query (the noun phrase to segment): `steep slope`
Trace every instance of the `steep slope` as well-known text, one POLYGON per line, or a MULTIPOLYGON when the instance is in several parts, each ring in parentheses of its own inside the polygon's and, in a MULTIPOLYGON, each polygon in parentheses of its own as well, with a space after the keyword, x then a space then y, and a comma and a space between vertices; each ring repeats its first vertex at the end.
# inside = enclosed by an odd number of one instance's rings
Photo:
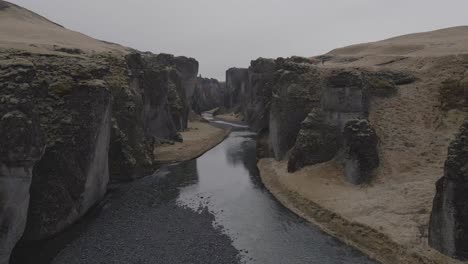
POLYGON ((81 33, 69 30, 35 13, 23 8, 5 1, 0 0, 0 34, 2 37, 0 40, 0 48, 7 49, 17 49, 35 53, 55 53, 59 52, 84 53, 98 53, 109 52, 123 54, 128 52, 128 48, 118 45, 94 39, 81 33))

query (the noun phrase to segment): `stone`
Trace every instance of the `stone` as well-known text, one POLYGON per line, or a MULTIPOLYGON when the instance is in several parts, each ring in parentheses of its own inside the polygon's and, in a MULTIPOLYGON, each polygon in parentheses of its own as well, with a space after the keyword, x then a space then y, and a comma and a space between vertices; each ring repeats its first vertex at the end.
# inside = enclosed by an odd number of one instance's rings
POLYGON ((375 76, 371 76, 367 78, 367 83, 369 91, 370 94, 374 96, 383 97, 389 97, 395 95, 397 92, 397 88, 394 82, 390 80, 381 77, 375 76))
POLYGON ((319 73, 316 68, 309 66, 311 65, 293 63, 283 59, 278 59, 277 63, 281 69, 276 72, 273 82, 269 119, 270 146, 273 150, 275 159, 280 160, 284 159, 286 154, 294 145, 298 134, 301 127, 301 123, 312 109, 319 107, 320 103, 321 85, 319 73))
POLYGON ((444 254, 462 260, 468 260, 468 205, 466 201, 468 200, 468 119, 466 119, 460 129, 456 137, 451 143, 448 149, 448 154, 444 169, 444 176, 436 182, 436 194, 434 198, 429 227, 429 245, 444 254))
POLYGON ((321 107, 324 111, 328 122, 337 125, 342 131, 347 121, 363 116, 367 116, 369 105, 369 95, 365 80, 362 76, 362 72, 351 70, 340 69, 323 73, 323 80, 321 102, 321 107))
POLYGON ((371 180, 372 172, 379 164, 379 157, 377 149, 378 139, 375 130, 371 127, 370 122, 366 119, 355 119, 347 122, 344 128, 343 134, 344 140, 345 157, 344 161, 345 167, 345 178, 350 182, 354 184, 360 184, 369 182, 371 180))
POLYGON ((126 56, 124 61, 108 58, 108 63, 111 67, 112 74, 105 79, 111 86, 111 91, 114 96, 112 129, 110 151, 110 165, 111 177, 113 181, 130 180, 147 175, 159 165, 154 162, 153 150, 157 145, 155 139, 182 141, 179 131, 186 129, 190 108, 185 89, 191 90, 191 77, 195 78, 198 70, 198 64, 195 60, 183 57, 179 58, 172 55, 134 52, 126 56))
POLYGON ((242 114, 245 120, 250 126, 253 131, 259 131, 264 129, 268 126, 269 120, 269 116, 272 94, 273 80, 277 67, 276 60, 260 58, 259 59, 252 61, 249 70, 249 89, 242 98, 243 105, 242 106, 242 114))
POLYGON ((231 68, 226 71, 226 91, 223 106, 229 110, 242 104, 242 99, 249 90, 249 86, 248 69, 240 68, 231 68))
POLYGON ((193 98, 196 86, 198 82, 197 76, 199 69, 199 63, 195 59, 182 56, 178 56, 174 58, 174 64, 181 77, 181 84, 186 95, 186 101, 189 106, 191 106, 195 99, 193 98))
POLYGON ((371 74, 373 76, 382 79, 384 79, 395 84, 396 85, 403 85, 410 84, 416 81, 417 80, 415 76, 411 73, 403 71, 399 71, 381 70, 383 71, 378 71, 371 74))
POLYGON ((191 107, 193 111, 199 114, 205 111, 211 110, 222 106, 225 90, 225 83, 219 81, 215 79, 202 78, 197 78, 197 82, 194 93, 193 92, 191 107))
POLYGON ((32 179, 32 174, 34 165, 42 156, 44 151, 45 143, 43 135, 36 118, 33 117, 32 113, 27 114, 18 110, 5 113, 0 119, 0 264, 9 264, 10 253, 23 234, 26 224, 30 196, 29 191, 32 179))
MULTIPOLYGON (((47 238, 60 232, 80 218, 94 205, 101 200, 106 192, 109 179, 108 159, 111 119, 111 95, 107 87, 92 85, 99 82, 74 84, 71 92, 64 100, 64 105, 52 107, 52 112, 56 113, 60 120, 69 118, 67 123, 57 124, 54 118, 46 119, 42 122, 48 139, 46 151, 40 160, 35 164, 30 192, 31 198, 26 229, 23 240, 37 240, 47 238)), ((53 117, 48 107, 43 113, 48 116, 53 117)))
MULTIPOLYGON (((76 222, 105 196, 111 174, 113 181, 128 180, 148 175, 158 167, 152 154, 161 140, 182 141, 180 131, 186 129, 198 72, 198 63, 195 59, 164 54, 145 53, 123 48, 107 53, 90 52, 73 47, 53 45, 47 53, 31 52, 12 49, 0 49, 0 264, 7 263, 12 248, 22 236, 20 243, 43 240, 56 235, 76 222)), ((15 5, 0 0, 0 10, 15 5)))
POLYGON ((334 158, 341 146, 341 141, 339 128, 337 126, 327 123, 324 113, 318 109, 314 109, 301 124, 301 129, 297 137, 296 142, 290 153, 288 163, 288 172, 294 172, 308 165, 312 165, 328 161, 334 158))

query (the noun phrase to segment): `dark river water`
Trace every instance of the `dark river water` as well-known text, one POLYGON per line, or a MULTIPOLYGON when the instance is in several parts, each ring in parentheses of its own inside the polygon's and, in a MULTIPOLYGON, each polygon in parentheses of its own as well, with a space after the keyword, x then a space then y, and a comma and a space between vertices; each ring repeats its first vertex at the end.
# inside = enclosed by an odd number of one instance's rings
POLYGON ((256 165, 256 155, 255 134, 246 130, 236 130, 222 143, 201 157, 197 161, 197 179, 191 184, 182 188, 177 199, 178 204, 189 207, 194 210, 205 208, 215 216, 215 222, 233 241, 233 245, 241 251, 242 259, 248 263, 374 263, 360 253, 335 239, 325 234, 316 227, 306 222, 282 206, 265 188, 261 182, 256 165))
POLYGON ((261 183, 256 165, 255 134, 240 125, 235 125, 234 130, 226 140, 196 160, 170 165, 159 170, 155 174, 134 182, 117 187, 107 199, 102 207, 63 236, 44 243, 33 250, 18 251, 16 263, 26 264, 33 263, 172 263, 275 263, 282 264, 311 263, 323 264, 334 263, 376 263, 359 252, 320 231, 318 228, 306 222, 279 204, 261 183))

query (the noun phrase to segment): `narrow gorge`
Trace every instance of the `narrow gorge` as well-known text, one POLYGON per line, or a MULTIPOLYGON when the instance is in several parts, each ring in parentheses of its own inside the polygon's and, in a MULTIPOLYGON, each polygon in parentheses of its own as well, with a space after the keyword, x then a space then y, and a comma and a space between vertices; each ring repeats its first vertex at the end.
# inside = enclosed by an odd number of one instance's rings
POLYGON ((468 27, 455 27, 340 48, 316 57, 260 58, 252 60, 249 68, 227 68, 225 80, 201 77, 198 62, 195 58, 142 51, 95 39, 63 27, 37 14, 11 3, 0 1, 0 264, 59 263, 399 263, 455 264, 468 262, 468 215, 466 207, 468 186, 468 27))

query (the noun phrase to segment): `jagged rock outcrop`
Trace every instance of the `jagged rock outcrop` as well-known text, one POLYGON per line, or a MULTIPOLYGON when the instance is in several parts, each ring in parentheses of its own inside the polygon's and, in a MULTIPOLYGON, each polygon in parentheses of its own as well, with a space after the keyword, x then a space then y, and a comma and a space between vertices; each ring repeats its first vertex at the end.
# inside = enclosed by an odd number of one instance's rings
POLYGON ((396 95, 399 86, 413 82, 417 79, 409 72, 387 70, 373 71, 368 69, 350 68, 317 67, 312 59, 296 57, 291 58, 265 59, 261 58, 253 61, 248 69, 231 68, 226 73, 227 78, 224 108, 242 114, 245 120, 255 131, 260 132, 257 142, 259 148, 258 157, 273 157, 279 160, 288 158, 288 169, 291 173, 305 166, 328 161, 334 158, 339 151, 348 153, 338 158, 346 167, 346 177, 352 182, 358 184, 365 182, 369 179, 374 168, 378 166, 377 137, 368 120, 370 102, 373 97, 387 97, 396 95), (344 127, 349 122, 350 129, 355 128, 353 121, 365 119, 368 126, 356 134, 348 133, 346 142, 344 127), (364 132, 368 133, 367 138, 363 138, 364 132))
POLYGON ((198 77, 196 86, 195 90, 192 96, 191 105, 192 110, 197 113, 200 114, 205 111, 207 111, 221 106, 224 98, 225 88, 225 83, 219 81, 215 79, 204 78, 198 77))
POLYGON ((9 34, 17 37, 16 32, 3 27, 0 49, 0 178, 0 213, 0 263, 5 263, 13 246, 22 234, 24 241, 39 240, 55 235, 72 224, 104 197, 109 180, 128 180, 145 175, 157 166, 154 160, 153 153, 160 140, 182 140, 177 132, 187 128, 187 121, 198 72, 198 63, 195 59, 164 54, 143 53, 111 43, 99 41, 67 29, 18 6, 0 0, 0 20, 15 24, 20 32, 32 31, 27 25, 36 23, 32 33, 38 35, 52 33, 49 38, 40 41, 25 34, 13 45, 7 41, 9 34), (28 23, 24 23, 24 17, 28 17, 28 23))
POLYGON ((31 200, 24 239, 29 240, 41 239, 59 232, 79 218, 105 194, 109 177, 109 167, 113 180, 131 179, 143 175, 156 167, 153 155, 154 148, 159 139, 179 140, 178 131, 186 127, 189 108, 182 82, 184 78, 174 62, 167 62, 171 56, 138 53, 128 54, 126 58, 107 55, 100 55, 85 57, 32 55, 19 53, 3 53, 0 62, 2 73, 2 85, 7 87, 1 91, 2 99, 20 104, 27 98, 34 100, 33 111, 37 114, 40 125, 45 134, 46 149, 44 154, 34 167, 31 188, 31 200))
MULTIPOLYGON (((187 128, 187 124, 191 101, 196 83, 196 77, 198 73, 198 62, 192 58, 182 57, 176 57, 170 54, 159 54, 157 55, 147 52, 139 55, 142 56, 142 65, 136 67, 137 69, 143 67, 144 70, 149 70, 170 71, 166 73, 167 75, 167 86, 168 92, 167 99, 169 103, 170 110, 175 127, 178 130, 183 130, 187 128)), ((146 85, 151 85, 151 82, 147 82, 146 85)), ((157 87, 157 84, 152 84, 156 87, 157 87)))
MULTIPOLYGON (((361 72, 345 69, 337 69, 339 70, 322 71, 319 78, 316 81, 319 86, 318 91, 320 91, 320 106, 312 111, 312 112, 305 121, 289 157, 288 170, 293 172, 307 165, 312 165, 333 159, 340 149, 345 148, 349 150, 349 146, 353 145, 353 140, 359 137, 347 137, 345 129, 346 124, 358 118, 367 116, 369 106, 370 90, 368 82, 361 72)), ((354 179, 356 175, 352 178, 348 178, 354 183, 363 183, 354 179)), ((345 158, 344 163, 349 164, 350 159, 345 158)), ((356 174, 360 174, 361 170, 356 170, 356 174)), ((378 156, 377 152, 372 153, 378 156)), ((353 151, 357 150, 353 147, 353 151)))
POLYGON ((348 121, 361 116, 367 116, 370 96, 368 90, 368 84, 363 77, 361 72, 350 70, 338 69, 340 70, 333 70, 324 74, 325 75, 322 88, 323 92, 321 98, 321 106, 326 113, 328 122, 335 124, 342 130, 348 121))
POLYGON ((242 109, 242 114, 245 120, 254 131, 259 131, 269 126, 268 125, 270 116, 270 109, 272 93, 273 80, 277 67, 275 60, 260 58, 259 59, 252 61, 249 68, 248 81, 249 85, 248 86, 249 90, 242 97, 243 102, 242 109))
POLYGON ((186 101, 188 106, 191 106, 194 99, 193 97, 198 80, 197 77, 199 69, 199 64, 197 60, 183 56, 175 56, 173 60, 173 64, 175 65, 177 70, 180 75, 181 79, 181 83, 186 96, 186 101))
POLYGON ((249 89, 248 86, 249 86, 248 69, 238 68, 231 68, 226 71, 226 91, 223 105, 226 109, 231 110, 236 107, 240 107, 243 103, 243 98, 245 98, 246 94, 249 89))
POLYGON ((429 227, 429 245, 446 255, 456 258, 465 260, 468 259, 468 205, 466 201, 468 200, 468 120, 465 120, 460 129, 459 133, 449 146, 447 159, 444 168, 444 175, 436 184, 436 193, 433 204, 429 227))
POLYGON ((345 125, 343 133, 344 140, 345 156, 344 160, 345 166, 344 173, 347 180, 354 184, 362 184, 370 181, 373 170, 379 166, 379 156, 377 150, 378 139, 375 131, 371 126, 369 121, 365 119, 356 119, 348 121, 345 125))
POLYGON ((281 159, 287 151, 293 145, 301 123, 307 115, 312 107, 317 105, 319 101, 316 93, 316 89, 312 88, 315 84, 317 71, 307 63, 296 63, 292 60, 280 58, 276 60, 260 58, 251 62, 251 66, 247 69, 231 68, 226 73, 226 93, 224 107, 242 114, 246 122, 256 131, 268 131, 268 143, 264 142, 272 152, 277 159, 281 159))
MULTIPOLYGON (((2 257, 6 258, 14 244, 24 232, 23 240, 40 240, 58 233, 76 221, 103 197, 106 192, 110 173, 113 180, 126 180, 145 175, 156 166, 152 152, 160 139, 179 140, 178 132, 187 125, 189 106, 183 82, 190 79, 178 70, 186 59, 176 62, 167 62, 169 57, 177 61, 177 57, 155 55, 147 53, 133 53, 123 57, 111 55, 75 56, 31 54, 18 51, 3 51, 0 55, 0 97, 2 101, 2 130, 13 125, 9 120, 14 117, 18 125, 34 123, 44 135, 44 140, 29 138, 30 135, 39 135, 31 127, 17 128, 22 130, 24 148, 17 150, 26 152, 30 149, 42 149, 35 142, 44 142, 45 150, 42 155, 32 155, 21 160, 11 160, 7 152, 1 152, 2 168, 2 179, 20 177, 20 181, 4 184, 10 188, 2 190, 0 194, 9 198, 1 206, 3 210, 8 210, 8 219, 1 219, 5 232, 0 232, 2 257), (33 120, 29 113, 35 113, 37 118, 33 120), (17 206, 13 211, 12 202, 17 206)), ((194 68, 192 59, 188 59, 189 68, 194 68)))
POLYGON ((311 165, 328 161, 334 158, 341 146, 341 137, 339 128, 337 126, 327 123, 325 115, 321 110, 314 109, 301 124, 301 129, 298 135, 294 146, 289 157, 288 164, 288 171, 293 172, 307 165, 311 165))
MULTIPOLYGON (((1 192, 2 196, 12 192, 26 200, 18 202, 15 223, 3 222, 5 230, 12 229, 20 230, 26 220, 25 212, 28 208, 27 190, 31 181, 28 217, 24 239, 40 239, 57 233, 76 220, 104 195, 109 177, 107 162, 110 131, 111 105, 111 95, 106 84, 102 79, 109 69, 96 60, 73 57, 47 56, 19 53, 1 53, 0 58, 0 94, 2 106, 6 105, 10 113, 3 116, 4 121, 0 129, 4 131, 2 135, 12 138, 18 145, 2 145, 1 160, 12 159, 7 154, 12 152, 37 153, 40 148, 38 142, 44 142, 45 150, 43 154, 25 155, 23 167, 10 168, 10 178, 18 173, 22 174, 22 184, 10 185, 8 190, 1 192), (5 130, 14 124, 19 126, 11 131, 19 134, 14 136, 8 134, 5 130), (36 125, 44 136, 43 140, 37 138, 39 133, 36 125), (34 113, 34 118, 25 113, 34 113)), ((10 160, 13 167, 22 160, 10 160)), ((12 211, 10 217, 16 214, 12 211)))
POLYGON ((290 62, 279 58, 276 63, 280 64, 281 69, 275 73, 270 110, 269 126, 270 138, 270 143, 274 153, 275 158, 278 160, 285 158, 286 154, 293 146, 300 129, 301 123, 312 109, 318 107, 320 103, 320 93, 319 72, 314 68, 307 64, 299 64, 290 62))
POLYGON ((175 57, 167 54, 157 55, 149 53, 139 53, 135 52, 126 56, 124 61, 110 57, 105 59, 111 66, 111 74, 105 78, 110 83, 113 96, 113 116, 112 133, 109 156, 110 162, 111 180, 129 180, 143 176, 153 170, 156 165, 154 161, 153 151, 160 140, 166 140, 181 141, 179 132, 187 127, 188 114, 190 110, 185 89, 191 89, 191 77, 196 78, 192 71, 198 71, 198 64, 195 60, 182 57, 175 57))

